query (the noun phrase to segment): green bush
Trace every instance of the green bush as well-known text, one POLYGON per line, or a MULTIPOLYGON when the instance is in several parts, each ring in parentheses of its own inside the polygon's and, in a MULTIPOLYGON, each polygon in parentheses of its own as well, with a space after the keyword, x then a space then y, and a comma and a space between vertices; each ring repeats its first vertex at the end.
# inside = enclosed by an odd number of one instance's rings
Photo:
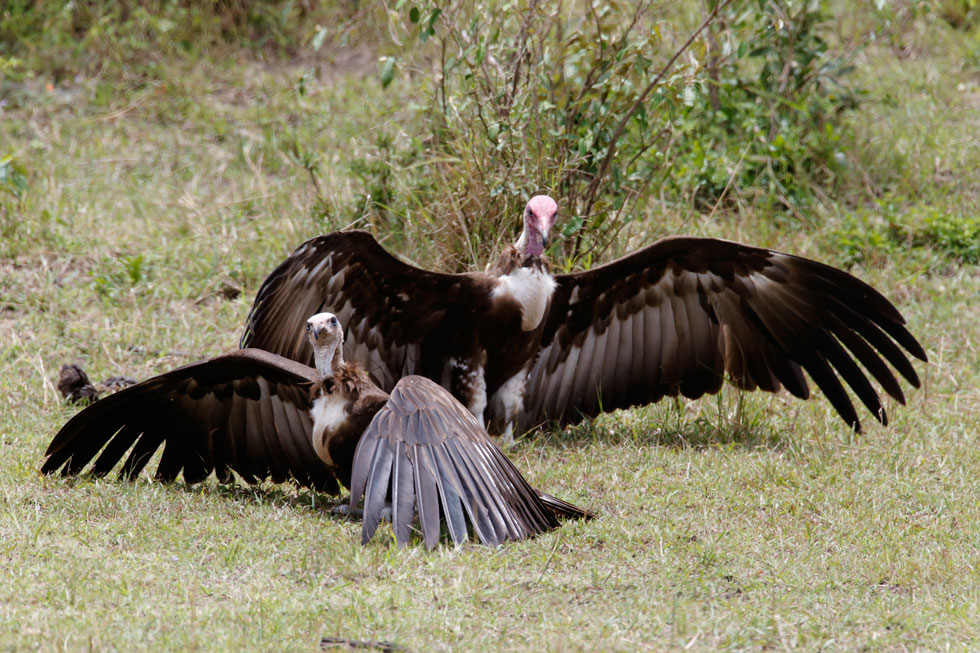
POLYGON ((686 89, 683 106, 675 122, 678 127, 678 151, 669 176, 677 192, 690 195, 697 205, 711 207, 728 191, 740 195, 760 196, 766 204, 783 203, 791 207, 805 205, 814 193, 834 189, 847 140, 840 114, 856 107, 860 92, 841 84, 850 67, 844 58, 833 54, 823 34, 828 17, 818 3, 780 3, 757 1, 735 8, 709 27, 709 38, 715 47, 696 82, 686 89))
POLYGON ((840 82, 849 69, 824 38, 828 16, 816 2, 745 0, 704 7, 704 25, 677 11, 668 21, 652 2, 560 5, 512 0, 442 4, 423 0, 398 3, 391 30, 403 44, 400 55, 386 58, 379 71, 385 87, 404 71, 421 97, 408 124, 420 126, 398 138, 385 134, 375 151, 352 164, 364 187, 372 220, 409 231, 414 223, 453 220, 437 238, 450 260, 462 267, 482 264, 489 245, 512 236, 521 203, 534 191, 548 191, 563 201, 565 238, 551 254, 565 266, 579 265, 603 253, 634 215, 641 215, 650 201, 677 203, 708 211, 726 198, 795 209, 817 194, 833 191, 847 136, 839 117, 857 103, 858 94, 840 82))
POLYGON ((930 247, 962 263, 976 264, 980 262, 980 218, 973 216, 957 215, 944 212, 934 211, 925 215, 920 222, 909 229, 909 236, 913 245, 930 247))
POLYGON ((951 210, 925 207, 906 208, 899 203, 880 202, 878 215, 866 214, 849 216, 831 232, 829 241, 837 248, 840 262, 845 265, 862 264, 874 264, 898 251, 913 249, 933 259, 929 266, 937 265, 944 267, 951 262, 958 264, 980 264, 980 217, 963 213, 958 209, 951 210))

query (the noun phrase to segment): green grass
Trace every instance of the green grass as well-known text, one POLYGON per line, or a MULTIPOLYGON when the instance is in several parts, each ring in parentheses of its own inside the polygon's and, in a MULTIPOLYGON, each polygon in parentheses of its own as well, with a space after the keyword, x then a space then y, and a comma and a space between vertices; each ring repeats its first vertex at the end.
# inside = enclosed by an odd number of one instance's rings
MULTIPOLYGON (((43 478, 37 473, 47 441, 77 409, 64 405, 53 385, 60 364, 79 361, 96 380, 117 373, 143 377, 235 347, 252 297, 263 276, 305 237, 347 224, 360 190, 346 162, 377 144, 377 131, 396 129, 411 85, 396 83, 382 94, 375 77, 325 69, 300 97, 295 88, 310 66, 246 61, 175 61, 141 86, 88 75, 48 92, 43 75, 6 87, 0 123, 0 159, 10 153, 26 172, 26 192, 0 198, 0 649, 311 650, 323 635, 389 641, 414 649, 872 649, 972 649, 980 645, 980 441, 980 273, 934 243, 878 243, 857 256, 843 248, 840 234, 934 212, 975 219, 980 177, 976 68, 965 63, 972 41, 935 25, 914 24, 867 50, 863 81, 872 97, 853 118, 859 141, 851 169, 874 182, 866 195, 817 208, 809 226, 735 208, 706 219, 677 207, 658 207, 630 229, 622 252, 678 231, 743 240, 844 264, 896 301, 931 358, 906 407, 889 404, 892 425, 852 435, 818 392, 811 402, 736 392, 605 416, 590 425, 530 434, 510 454, 536 486, 597 511, 601 518, 497 550, 478 547, 397 550, 386 533, 362 548, 358 524, 327 514, 328 498, 287 486, 235 487, 43 478), (317 155, 326 210, 313 209, 316 194, 307 171, 289 159, 295 144, 317 155)), ((421 247, 401 252, 423 263, 439 258, 421 247)))

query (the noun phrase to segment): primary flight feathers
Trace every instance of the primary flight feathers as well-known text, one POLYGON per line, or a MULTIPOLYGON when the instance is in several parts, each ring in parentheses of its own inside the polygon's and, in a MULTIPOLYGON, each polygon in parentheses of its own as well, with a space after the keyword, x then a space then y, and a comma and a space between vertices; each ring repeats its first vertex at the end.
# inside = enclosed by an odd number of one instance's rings
POLYGON ((739 388, 776 391, 783 387, 800 399, 810 396, 804 369, 848 424, 860 431, 860 422, 845 383, 878 421, 888 423, 885 410, 869 376, 901 404, 906 400, 892 368, 916 388, 920 383, 908 355, 926 361, 926 353, 906 328, 900 312, 876 290, 848 273, 808 259, 719 239, 672 236, 610 263, 579 273, 551 275, 540 251, 558 206, 534 197, 525 211, 523 236, 490 273, 443 274, 420 269, 397 260, 364 231, 335 232, 306 241, 264 280, 249 316, 242 343, 308 363, 310 346, 296 335, 298 326, 313 311, 330 310, 347 323, 346 355, 364 366, 386 390, 406 374, 420 374, 443 384, 494 432, 508 434, 546 421, 573 422, 610 410, 648 403, 679 394, 692 398, 719 391, 726 374, 739 388))
POLYGON ((390 501, 393 526, 399 546, 408 543, 416 513, 426 547, 436 546, 443 520, 457 545, 467 538, 467 521, 481 541, 491 545, 532 536, 558 526, 558 517, 589 517, 589 513, 531 488, 474 418, 448 392, 425 378, 410 375, 396 384, 390 397, 378 389, 357 366, 345 364, 340 353, 342 330, 333 314, 310 317, 308 333, 317 354, 316 369, 261 350, 246 349, 182 367, 122 390, 95 403, 71 418, 49 444, 43 473, 77 474, 88 468, 96 475, 108 474, 125 455, 121 474, 132 479, 140 473, 156 450, 163 446, 155 477, 170 481, 181 473, 190 484, 204 479, 213 471, 221 481, 230 481, 234 471, 250 484, 269 478, 277 482, 288 481, 330 492, 338 492, 340 484, 351 488, 351 509, 364 498, 363 541, 369 540, 390 501))

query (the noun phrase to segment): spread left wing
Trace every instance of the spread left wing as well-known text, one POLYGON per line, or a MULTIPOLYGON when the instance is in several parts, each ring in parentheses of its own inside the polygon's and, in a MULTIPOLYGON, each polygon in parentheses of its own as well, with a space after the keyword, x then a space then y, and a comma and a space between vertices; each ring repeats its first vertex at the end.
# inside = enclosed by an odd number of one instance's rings
MULTIPOLYGON (((458 546, 468 537, 467 521, 480 541, 495 547, 507 540, 524 539, 557 527, 558 521, 554 514, 467 410, 441 386, 423 377, 409 376, 400 380, 393 390, 387 405, 378 412, 360 440, 355 454, 351 487, 351 508, 364 499, 362 541, 366 543, 375 533, 388 497, 392 507, 392 521, 396 540, 401 547, 410 542, 412 526, 417 514, 425 546, 430 549, 438 543, 442 520, 446 523, 451 538, 458 546)), ((552 499, 566 516, 592 516, 570 504, 552 499)))
POLYGON ((739 388, 777 391, 783 386, 798 398, 810 396, 804 369, 847 423, 860 431, 859 418, 841 382, 842 378, 877 420, 886 424, 885 410, 865 371, 890 395, 904 404, 904 394, 886 361, 916 388, 920 381, 905 352, 926 361, 926 353, 906 328, 900 312, 871 286, 840 270, 803 258, 717 239, 669 237, 609 264, 588 271, 559 276, 539 353, 527 382, 520 425, 525 429, 545 421, 573 422, 609 410, 654 402, 665 396, 697 397, 719 391, 726 373, 739 388))
POLYGON ((227 355, 187 365, 126 388, 92 404, 67 421, 48 447, 43 473, 79 474, 96 457, 90 471, 99 477, 108 473, 129 453, 119 473, 131 479, 137 476, 160 446, 164 446, 155 477, 173 481, 181 472, 188 483, 198 482, 214 471, 222 482, 230 481, 232 469, 250 484, 269 477, 277 483, 292 479, 299 484, 335 493, 340 491, 335 476, 312 449, 309 392, 317 377, 314 369, 261 350, 245 349, 227 355))

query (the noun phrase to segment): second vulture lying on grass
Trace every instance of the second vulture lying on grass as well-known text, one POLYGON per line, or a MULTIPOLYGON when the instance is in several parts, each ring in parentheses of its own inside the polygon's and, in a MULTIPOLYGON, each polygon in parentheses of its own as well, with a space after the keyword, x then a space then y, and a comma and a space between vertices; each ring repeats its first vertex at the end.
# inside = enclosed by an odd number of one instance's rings
POLYGON ((343 363, 343 329, 335 315, 324 313, 309 318, 306 331, 314 353, 316 370, 262 350, 248 349, 178 368, 102 399, 74 416, 57 434, 47 449, 43 473, 79 474, 98 453, 91 473, 104 476, 129 452, 120 474, 135 478, 162 444, 163 450, 155 476, 173 481, 182 470, 187 483, 199 482, 214 471, 221 481, 230 481, 232 469, 250 484, 269 477, 279 483, 291 478, 300 485, 338 493, 338 482, 351 490, 350 508, 354 511, 364 497, 362 540, 369 541, 388 506, 397 543, 407 544, 416 515, 427 548, 437 545, 443 520, 456 545, 467 538, 467 519, 481 542, 496 546, 507 540, 523 539, 556 527, 560 517, 591 517, 587 512, 532 488, 466 409, 441 387, 422 377, 408 376, 397 383, 389 396, 374 385, 357 365, 343 363))
POLYGON ((741 389, 777 391, 782 387, 803 400, 810 396, 805 370, 848 425, 860 431, 859 417, 840 379, 848 385, 876 419, 887 424, 885 409, 866 372, 894 399, 904 404, 904 393, 886 361, 916 388, 920 381, 905 351, 924 362, 927 357, 893 304, 867 284, 845 272, 805 258, 713 238, 669 237, 610 263, 586 271, 552 276, 542 255, 558 206, 551 198, 540 195, 527 202, 522 236, 489 273, 440 274, 407 265, 386 252, 366 231, 337 232, 308 240, 270 274, 258 291, 241 343, 303 362, 310 361, 311 349, 296 331, 310 312, 333 310, 347 323, 348 357, 361 363, 386 390, 406 374, 421 374, 444 385, 495 433, 511 434, 551 420, 567 424, 605 411, 654 402, 666 395, 694 398, 719 391, 726 375, 741 389))

